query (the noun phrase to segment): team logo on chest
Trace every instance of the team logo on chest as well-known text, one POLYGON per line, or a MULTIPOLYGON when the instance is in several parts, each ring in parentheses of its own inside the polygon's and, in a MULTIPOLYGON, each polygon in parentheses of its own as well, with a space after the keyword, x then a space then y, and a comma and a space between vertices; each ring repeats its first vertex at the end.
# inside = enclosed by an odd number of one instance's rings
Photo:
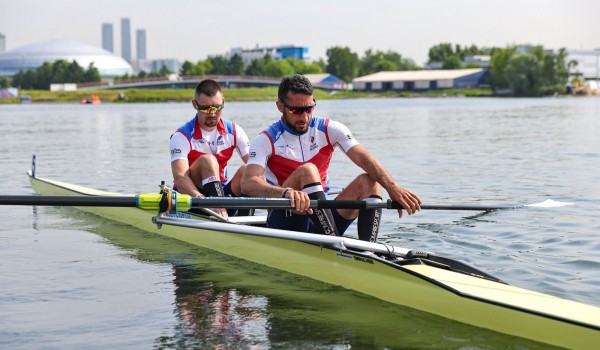
POLYGON ((310 151, 312 151, 317 148, 318 148, 318 144, 313 141, 315 141, 315 137, 313 136, 311 136, 310 141, 311 145, 310 146, 310 151))

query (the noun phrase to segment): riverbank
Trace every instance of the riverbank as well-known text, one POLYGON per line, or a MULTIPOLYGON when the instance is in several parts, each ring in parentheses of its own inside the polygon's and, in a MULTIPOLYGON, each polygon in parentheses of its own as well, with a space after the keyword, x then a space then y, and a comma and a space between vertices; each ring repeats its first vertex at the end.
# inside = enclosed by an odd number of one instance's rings
MULTIPOLYGON (((103 103, 143 103, 166 102, 189 102, 193 96, 193 89, 129 89, 125 90, 65 91, 21 90, 21 96, 31 96, 31 103, 38 103, 56 102, 65 103, 78 103, 82 100, 88 99, 93 95, 98 96, 103 103)), ((398 92, 394 91, 380 92, 360 92, 347 90, 330 92, 316 89, 314 95, 317 100, 389 97, 438 97, 455 96, 478 97, 488 97, 493 95, 490 89, 438 90, 418 92, 398 92)), ((245 88, 223 89, 227 101, 271 101, 277 99, 277 87, 264 87, 262 88, 245 88)), ((19 104, 21 99, 17 98, 0 98, 0 104, 19 104)))

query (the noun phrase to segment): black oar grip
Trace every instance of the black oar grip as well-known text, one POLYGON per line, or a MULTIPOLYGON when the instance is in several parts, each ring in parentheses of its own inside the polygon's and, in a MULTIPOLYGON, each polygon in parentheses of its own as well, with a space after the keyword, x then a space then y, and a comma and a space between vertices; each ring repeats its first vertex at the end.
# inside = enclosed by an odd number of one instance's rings
POLYGON ((364 201, 348 200, 316 200, 317 204, 317 209, 359 209, 368 208, 368 202, 364 201))

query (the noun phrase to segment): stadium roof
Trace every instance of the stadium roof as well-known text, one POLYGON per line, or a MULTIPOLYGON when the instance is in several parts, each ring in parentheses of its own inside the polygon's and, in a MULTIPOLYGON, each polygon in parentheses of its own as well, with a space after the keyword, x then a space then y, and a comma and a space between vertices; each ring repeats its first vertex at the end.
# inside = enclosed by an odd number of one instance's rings
POLYGON ((58 60, 64 60, 68 62, 76 61, 83 69, 87 69, 92 62, 103 78, 109 78, 121 75, 134 73, 133 69, 129 63, 122 58, 108 51, 89 45, 67 40, 50 40, 52 41, 41 42, 23 46, 0 54, 0 76, 11 76, 17 73, 21 70, 35 69, 41 66, 44 62, 48 62, 52 63, 58 60))

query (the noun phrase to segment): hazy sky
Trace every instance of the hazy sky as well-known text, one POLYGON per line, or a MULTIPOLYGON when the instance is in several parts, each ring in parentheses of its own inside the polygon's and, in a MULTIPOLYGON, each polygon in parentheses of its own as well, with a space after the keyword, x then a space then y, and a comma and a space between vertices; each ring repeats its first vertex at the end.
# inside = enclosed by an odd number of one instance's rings
POLYGON ((311 58, 325 58, 326 49, 333 46, 348 46, 361 57, 368 48, 381 51, 393 50, 421 65, 426 62, 429 47, 442 42, 482 47, 505 46, 512 44, 538 44, 548 48, 591 49, 600 48, 600 1, 588 0, 339 0, 216 0, 212 1, 198 0, 53 0, 49 1, 29 0, 0 0, 0 32, 6 36, 6 50, 33 43, 54 39, 69 39, 101 47, 101 23, 113 22, 115 54, 120 55, 120 18, 130 17, 132 33, 132 53, 135 57, 135 29, 146 29, 147 55, 148 59, 167 58, 196 61, 211 55, 223 54, 233 47, 274 46, 288 44, 308 46, 311 58))

